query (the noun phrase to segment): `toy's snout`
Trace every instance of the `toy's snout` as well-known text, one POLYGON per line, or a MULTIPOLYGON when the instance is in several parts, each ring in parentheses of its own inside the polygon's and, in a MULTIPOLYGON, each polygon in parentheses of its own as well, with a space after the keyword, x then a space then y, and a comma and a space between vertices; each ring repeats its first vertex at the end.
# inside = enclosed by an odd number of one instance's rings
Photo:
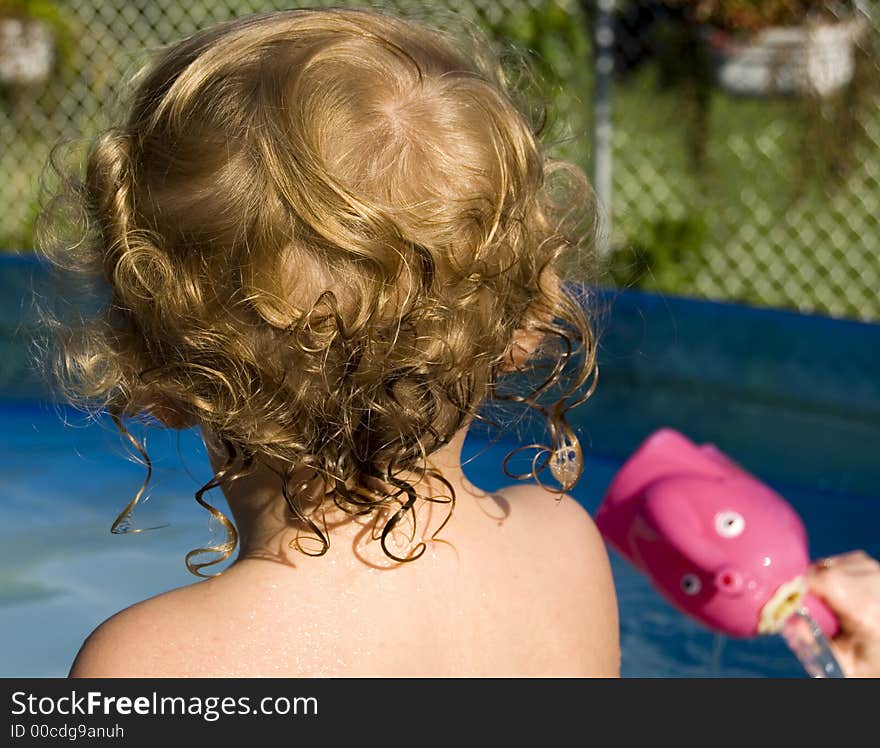
POLYGON ((744 577, 736 568, 730 567, 722 569, 715 574, 714 580, 716 588, 723 594, 731 596, 738 596, 744 591, 744 577))

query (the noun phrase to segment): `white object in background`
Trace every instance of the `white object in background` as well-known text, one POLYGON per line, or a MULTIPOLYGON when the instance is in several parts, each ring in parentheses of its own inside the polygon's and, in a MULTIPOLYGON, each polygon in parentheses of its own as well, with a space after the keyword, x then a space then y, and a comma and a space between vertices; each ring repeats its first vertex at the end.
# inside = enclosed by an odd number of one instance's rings
POLYGON ((52 29, 46 24, 33 19, 10 18, 0 18, 0 82, 16 84, 29 84, 42 82, 49 76, 54 60, 54 35, 52 29))
POLYGON ((854 45, 865 26, 862 18, 849 21, 807 26, 771 27, 743 40, 724 32, 710 30, 708 39, 716 62, 716 76, 720 85, 729 92, 737 94, 760 95, 815 93, 822 96, 831 94, 848 84, 852 78, 854 70, 854 45))

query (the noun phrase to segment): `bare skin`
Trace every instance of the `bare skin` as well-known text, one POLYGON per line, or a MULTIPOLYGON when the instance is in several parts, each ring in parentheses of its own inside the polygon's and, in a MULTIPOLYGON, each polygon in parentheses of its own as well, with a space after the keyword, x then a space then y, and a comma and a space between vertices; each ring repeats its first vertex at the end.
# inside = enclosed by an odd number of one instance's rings
MULTIPOLYGON (((345 516, 331 517, 330 551, 315 559, 288 547, 296 535, 278 488, 278 478, 267 470, 232 484, 226 493, 240 536, 240 556, 222 575, 153 597, 121 611, 100 625, 84 643, 72 667, 70 677, 183 676, 253 677, 340 676, 561 676, 618 677, 620 660, 616 598, 604 543, 589 516, 571 497, 558 498, 535 486, 514 486, 490 496, 470 483, 462 472, 460 457, 465 428, 430 460, 455 487, 457 502, 454 513, 436 541, 430 536, 446 517, 446 507, 424 503, 418 521, 418 535, 428 544, 424 555, 412 563, 394 564, 370 538, 370 526, 345 516)), ((214 466, 221 464, 210 432, 204 434, 214 466)))
POLYGON ((840 631, 830 644, 847 677, 880 678, 880 563, 862 551, 853 551, 829 558, 811 566, 807 578, 811 591, 823 598, 834 611, 840 621, 840 631))

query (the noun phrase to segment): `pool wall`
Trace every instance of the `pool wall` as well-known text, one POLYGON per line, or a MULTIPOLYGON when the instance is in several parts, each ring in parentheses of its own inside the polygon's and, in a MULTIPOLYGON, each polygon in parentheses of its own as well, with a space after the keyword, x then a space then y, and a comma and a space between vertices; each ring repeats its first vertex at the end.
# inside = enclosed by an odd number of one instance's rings
MULTIPOLYGON (((649 432, 664 426, 676 428, 698 441, 711 441, 766 480, 822 490, 868 496, 880 496, 880 325, 796 313, 628 291, 594 289, 586 294, 599 336, 599 384, 596 393, 573 417, 591 454, 622 461, 649 432)), ((42 295, 50 292, 44 267, 30 255, 0 255, 0 401, 45 401, 53 398, 33 368, 26 344, 35 326, 31 289, 42 295)))

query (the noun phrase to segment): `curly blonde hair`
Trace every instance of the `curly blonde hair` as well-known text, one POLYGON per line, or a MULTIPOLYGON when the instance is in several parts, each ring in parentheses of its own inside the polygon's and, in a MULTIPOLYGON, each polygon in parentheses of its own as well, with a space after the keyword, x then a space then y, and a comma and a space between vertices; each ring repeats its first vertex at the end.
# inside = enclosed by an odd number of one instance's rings
POLYGON ((55 340, 54 371, 68 400, 109 415, 142 454, 148 469, 145 483, 113 524, 113 532, 131 531, 131 514, 149 479, 149 457, 125 426, 126 419, 156 419, 174 428, 208 425, 225 445, 229 460, 195 496, 227 529, 224 543, 188 553, 185 563, 194 574, 229 557, 237 544, 235 525, 203 498, 205 492, 245 474, 257 463, 281 464, 280 487, 292 514, 319 542, 312 554, 326 552, 330 538, 315 513, 326 500, 353 514, 383 511, 382 548, 397 561, 416 559, 425 544, 400 557, 384 545, 387 535, 422 498, 453 503, 454 497, 420 497, 407 475, 440 477, 426 459, 472 419, 486 399, 516 401, 547 416, 552 443, 527 476, 537 476, 560 445, 576 444, 564 412, 588 397, 595 382, 595 345, 581 302, 558 280, 559 258, 570 249, 588 250, 594 233, 592 192, 580 168, 545 155, 539 142, 546 118, 531 122, 495 54, 474 36, 460 37, 383 11, 335 9, 281 11, 238 19, 204 30, 164 50, 138 75, 125 122, 96 136, 88 150, 83 177, 68 174, 44 212, 39 245, 59 275, 58 296, 46 318, 55 340), (539 335, 545 343, 527 365, 515 357, 517 330, 539 335), (538 372, 540 383, 522 390, 501 384, 538 372), (319 496, 307 513, 299 489, 319 496), (58 229, 65 222, 80 227, 74 240, 58 229), (210 550, 215 558, 198 564, 193 558, 210 550))

